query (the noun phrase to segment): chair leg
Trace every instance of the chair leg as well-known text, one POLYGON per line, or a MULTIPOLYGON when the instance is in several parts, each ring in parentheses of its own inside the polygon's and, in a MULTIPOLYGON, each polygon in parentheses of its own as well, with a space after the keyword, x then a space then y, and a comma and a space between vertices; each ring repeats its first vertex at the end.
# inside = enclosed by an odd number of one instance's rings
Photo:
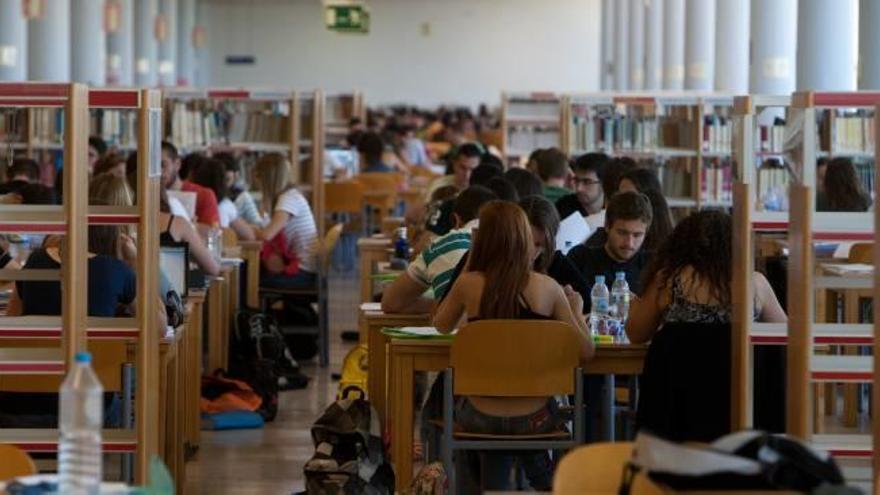
POLYGON ((453 425, 454 421, 453 410, 453 374, 451 369, 447 369, 444 384, 444 405, 443 430, 444 430, 442 447, 443 457, 443 462, 447 477, 447 482, 450 489, 451 493, 455 493, 456 488, 455 469, 453 455, 453 445, 454 441, 453 432, 453 425))
POLYGON ((329 364, 329 310, 328 297, 326 289, 326 281, 325 279, 323 288, 319 296, 319 313, 318 317, 319 323, 319 333, 318 337, 321 355, 321 366, 326 368, 329 364))

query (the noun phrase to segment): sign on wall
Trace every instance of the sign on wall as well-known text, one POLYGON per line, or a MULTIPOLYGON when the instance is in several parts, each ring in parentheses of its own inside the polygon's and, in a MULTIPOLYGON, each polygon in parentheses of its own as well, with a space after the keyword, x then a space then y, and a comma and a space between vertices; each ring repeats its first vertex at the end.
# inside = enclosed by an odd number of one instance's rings
POLYGON ((370 18, 369 13, 365 6, 361 5, 327 5, 325 8, 325 24, 328 30, 344 33, 360 33, 364 34, 369 32, 369 24, 370 18))

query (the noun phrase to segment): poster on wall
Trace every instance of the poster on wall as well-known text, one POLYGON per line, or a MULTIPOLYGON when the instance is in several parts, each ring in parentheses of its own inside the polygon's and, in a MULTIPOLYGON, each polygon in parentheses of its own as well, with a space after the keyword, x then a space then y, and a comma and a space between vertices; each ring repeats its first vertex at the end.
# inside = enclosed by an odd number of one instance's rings
POLYGON ((325 25, 328 30, 343 33, 365 34, 369 32, 370 20, 370 15, 368 10, 364 4, 350 3, 339 3, 325 4, 324 8, 325 16, 325 25))

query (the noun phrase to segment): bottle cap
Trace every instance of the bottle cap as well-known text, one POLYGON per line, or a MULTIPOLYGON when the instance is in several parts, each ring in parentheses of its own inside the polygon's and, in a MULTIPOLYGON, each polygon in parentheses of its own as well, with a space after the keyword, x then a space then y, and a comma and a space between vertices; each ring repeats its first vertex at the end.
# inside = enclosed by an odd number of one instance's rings
POLYGON ((604 275, 596 275, 595 278, 595 283, 605 283, 605 279, 604 275))
POLYGON ((625 279, 626 274, 622 271, 618 271, 617 273, 616 271, 616 279, 618 280, 625 279))
POLYGON ((90 353, 88 352, 79 352, 75 354, 75 361, 76 363, 80 363, 87 364, 92 362, 92 357, 90 353))

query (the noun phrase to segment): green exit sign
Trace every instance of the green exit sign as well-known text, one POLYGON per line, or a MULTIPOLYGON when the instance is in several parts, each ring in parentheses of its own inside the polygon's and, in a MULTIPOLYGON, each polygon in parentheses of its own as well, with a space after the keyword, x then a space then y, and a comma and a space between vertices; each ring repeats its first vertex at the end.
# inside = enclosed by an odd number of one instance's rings
POLYGON ((361 5, 333 5, 325 7, 325 21, 327 29, 340 32, 349 33, 368 33, 369 29, 369 13, 365 7, 361 5))

